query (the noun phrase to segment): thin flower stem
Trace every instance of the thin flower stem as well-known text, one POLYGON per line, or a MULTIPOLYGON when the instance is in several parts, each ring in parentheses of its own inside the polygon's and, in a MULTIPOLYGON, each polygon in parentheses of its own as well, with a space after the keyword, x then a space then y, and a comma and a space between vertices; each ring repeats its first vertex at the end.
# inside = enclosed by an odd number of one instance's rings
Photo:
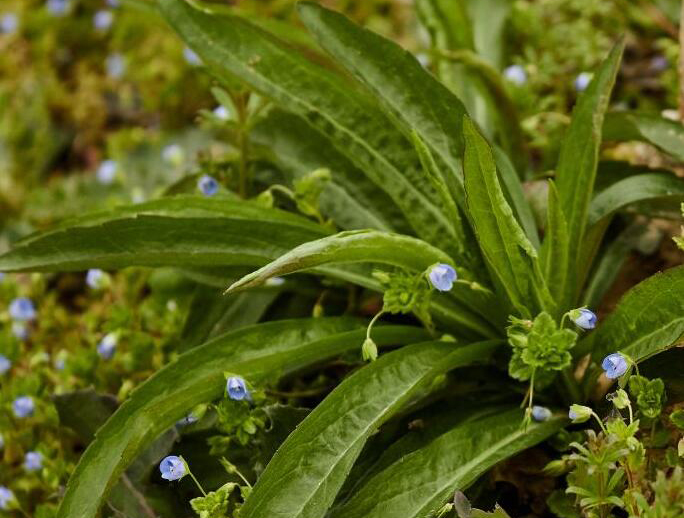
POLYGON ((369 324, 367 328, 366 339, 370 339, 370 336, 371 330, 373 326, 380 317, 386 312, 383 308, 382 310, 377 313, 373 318, 369 324))
POLYGON ((205 497, 207 496, 207 494, 201 485, 192 472, 186 460, 182 457, 180 457, 186 469, 187 473, 192 479, 205 497))
POLYGON ((252 486, 250 483, 241 473, 236 467, 234 467, 234 471, 244 482, 248 487, 252 488, 252 486))
POLYGON ((595 418, 599 425, 605 435, 608 435, 607 429, 605 427, 599 416, 594 412, 592 411, 591 415, 595 418))

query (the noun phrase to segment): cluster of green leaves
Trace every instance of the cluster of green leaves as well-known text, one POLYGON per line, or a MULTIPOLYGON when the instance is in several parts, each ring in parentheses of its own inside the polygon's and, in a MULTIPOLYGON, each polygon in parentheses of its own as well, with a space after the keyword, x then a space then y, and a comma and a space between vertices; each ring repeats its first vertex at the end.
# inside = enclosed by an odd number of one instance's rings
MULTIPOLYGON (((562 144, 553 180, 546 183, 546 222, 542 241, 522 181, 533 176, 518 120, 510 111, 483 112, 473 108, 495 98, 500 106, 513 106, 501 84, 500 63, 489 56, 501 53, 502 29, 492 30, 486 54, 473 45, 482 26, 465 45, 458 39, 469 18, 439 18, 449 1, 420 1, 436 54, 467 50, 467 75, 449 58, 435 71, 446 80, 442 83, 396 43, 358 26, 340 14, 309 2, 299 4, 298 13, 311 38, 303 42, 296 31, 277 33, 217 5, 181 0, 160 0, 159 10, 229 93, 241 81, 270 104, 242 119, 236 159, 241 172, 238 193, 215 197, 179 195, 79 217, 22 241, 0 259, 2 271, 59 271, 136 266, 173 267, 199 285, 188 320, 186 351, 139 386, 98 432, 74 471, 61 503, 59 518, 95 517, 118 480, 153 441, 196 407, 224 394, 226 370, 246 378, 253 386, 267 388, 343 358, 357 365, 366 322, 351 317, 281 318, 222 333, 221 318, 248 310, 259 321, 275 278, 299 272, 325 277, 328 291, 344 283, 370 291, 384 291, 390 312, 411 311, 451 338, 440 340, 413 319, 373 328, 376 346, 396 348, 344 378, 284 440, 240 507, 240 517, 418 517, 441 509, 456 489, 465 490, 493 465, 547 439, 568 423, 563 412, 521 428, 523 413, 507 398, 436 419, 435 431, 420 437, 399 431, 383 448, 376 430, 409 419, 425 407, 434 415, 447 398, 485 398, 487 387, 459 387, 458 380, 477 364, 492 378, 502 379, 494 358, 511 353, 514 378, 527 379, 538 369, 548 387, 542 396, 552 405, 585 399, 594 389, 602 357, 617 348, 638 363, 672 346, 684 332, 683 301, 674 295, 684 284, 683 267, 652 276, 631 289, 599 328, 579 341, 562 317, 584 303, 595 307, 613 283, 610 274, 630 250, 627 246, 615 251, 616 236, 640 214, 669 213, 684 197, 684 182, 669 171, 652 172, 630 166, 610 175, 600 157, 602 138, 609 127, 610 140, 645 140, 673 156, 681 156, 684 131, 653 114, 607 113, 624 46, 618 40, 577 102, 562 144), (255 190, 265 162, 282 172, 292 195, 277 209, 255 190), (454 266, 462 279, 448 292, 426 297, 424 272, 439 262, 454 266), (402 272, 398 283, 372 274, 379 268, 402 272), (207 297, 207 289, 228 285, 227 298, 207 297), (513 316, 512 350, 504 345, 509 314, 513 316)), ((198 512, 224 512, 228 488, 196 507, 198 512)), ((302 276, 299 283, 275 283, 282 296, 311 288, 312 278, 302 276)), ((240 93, 232 108, 245 108, 251 94, 240 93)), ((653 403, 652 389, 643 387, 645 406, 653 403)), ((234 432, 235 424, 224 414, 222 424, 234 432)), ((494 383, 495 392, 507 391, 505 383, 494 383)))

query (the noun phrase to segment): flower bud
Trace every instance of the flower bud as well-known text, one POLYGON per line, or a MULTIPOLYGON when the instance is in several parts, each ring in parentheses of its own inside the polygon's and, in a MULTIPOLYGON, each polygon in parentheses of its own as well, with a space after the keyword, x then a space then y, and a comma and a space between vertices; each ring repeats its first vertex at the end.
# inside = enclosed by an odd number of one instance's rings
POLYGON ((371 338, 367 338, 364 342, 362 346, 362 357, 364 361, 375 361, 378 355, 377 346, 371 338))
POLYGON ((592 409, 586 406, 576 404, 572 404, 570 408, 568 416, 575 424, 584 422, 588 421, 591 417, 593 412, 592 409))

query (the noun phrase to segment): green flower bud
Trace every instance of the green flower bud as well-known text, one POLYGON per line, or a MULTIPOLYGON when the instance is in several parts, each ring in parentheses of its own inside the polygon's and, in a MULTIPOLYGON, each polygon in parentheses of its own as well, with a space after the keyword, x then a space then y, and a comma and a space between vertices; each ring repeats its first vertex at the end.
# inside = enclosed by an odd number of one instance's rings
POLYGON ((362 346, 362 357, 364 361, 375 361, 378 355, 377 346, 375 342, 371 338, 367 338, 364 342, 362 346))
POLYGON ((591 417, 593 413, 592 408, 583 405, 573 404, 570 408, 568 415, 572 422, 576 424, 581 423, 588 421, 591 417))
POLYGON ((624 409, 628 407, 630 403, 629 397, 626 391, 620 389, 615 392, 607 396, 607 399, 612 402, 614 406, 618 409, 624 409))

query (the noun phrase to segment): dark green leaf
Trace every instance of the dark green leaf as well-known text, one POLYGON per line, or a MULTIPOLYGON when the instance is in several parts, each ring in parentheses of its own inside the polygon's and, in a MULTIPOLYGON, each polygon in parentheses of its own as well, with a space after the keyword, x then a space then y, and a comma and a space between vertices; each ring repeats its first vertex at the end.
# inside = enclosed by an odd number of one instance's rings
POLYGON ((613 112, 607 114, 603 128, 603 140, 627 141, 636 140, 650 143, 679 160, 684 161, 684 129, 679 122, 668 120, 656 113, 630 112, 613 112))
POLYGON ((541 262, 546 282, 553 297, 557 300, 562 296, 561 290, 564 285, 568 269, 568 228, 560 204, 558 192, 553 181, 548 181, 547 232, 541 252, 541 262))

